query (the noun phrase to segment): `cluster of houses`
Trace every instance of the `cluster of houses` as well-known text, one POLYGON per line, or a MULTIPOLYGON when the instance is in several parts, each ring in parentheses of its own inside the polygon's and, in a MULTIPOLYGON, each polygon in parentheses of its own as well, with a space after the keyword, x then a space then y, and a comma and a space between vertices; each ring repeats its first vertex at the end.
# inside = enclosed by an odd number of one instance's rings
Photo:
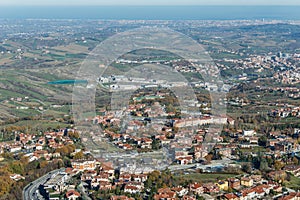
POLYGON ((270 116, 275 117, 285 118, 288 117, 296 117, 300 118, 300 107, 298 106, 289 105, 285 105, 280 108, 271 110, 269 114, 270 116))
MULTIPOLYGON (((281 200, 293 200, 298 198, 300 193, 294 192, 287 192, 283 193, 283 189, 280 180, 286 180, 286 173, 293 173, 296 177, 300 175, 300 165, 290 165, 279 171, 272 171, 266 176, 255 174, 246 174, 234 177, 223 179, 216 179, 216 181, 204 182, 206 183, 194 182, 190 183, 186 186, 179 185, 174 187, 167 187, 159 188, 152 198, 156 200, 175 199, 197 200, 197 196, 202 196, 208 199, 241 200, 263 199, 271 195, 276 199, 281 200)), ((59 200, 58 194, 63 194, 68 199, 78 199, 81 195, 73 185, 68 184, 70 178, 80 173, 80 179, 86 189, 92 191, 110 191, 118 188, 123 191, 123 195, 111 195, 110 199, 114 200, 118 199, 123 200, 133 200, 133 197, 128 197, 128 195, 137 194, 143 195, 145 192, 144 182, 149 178, 149 173, 140 173, 118 172, 110 162, 104 162, 95 159, 87 160, 71 160, 72 168, 65 168, 65 172, 61 172, 54 175, 42 185, 41 193, 47 195, 50 200, 59 200)))
MULTIPOLYGON (((264 147, 268 148, 272 151, 268 153, 280 158, 281 155, 294 152, 295 153, 299 151, 300 149, 298 142, 299 129, 295 128, 295 129, 287 134, 284 134, 279 131, 272 131, 265 135, 266 139, 264 147)), ((229 158, 229 152, 231 152, 237 148, 242 149, 249 149, 260 146, 259 139, 264 135, 258 133, 254 130, 240 130, 233 132, 229 130, 224 130, 229 132, 230 134, 229 144, 225 143, 217 144, 215 148, 218 148, 219 145, 222 151, 226 151, 228 147, 228 153, 221 153, 228 156, 225 156, 229 158)))
MULTIPOLYGON (((212 127, 209 134, 206 128, 198 128, 206 124, 234 125, 234 120, 227 116, 203 116, 196 118, 181 118, 183 119, 172 118, 168 120, 165 119, 158 122, 153 120, 149 117, 134 118, 127 122, 125 128, 119 133, 114 132, 104 128, 103 133, 105 137, 109 138, 111 143, 121 149, 126 150, 146 149, 151 151, 154 147, 153 142, 158 143, 160 147, 166 146, 170 149, 174 149, 172 152, 174 162, 178 164, 183 165, 194 163, 200 161, 209 153, 210 149, 205 149, 202 144, 206 137, 213 132, 212 127), (149 132, 149 123, 156 132, 149 132), (195 128, 189 129, 192 127, 199 127, 195 128)), ((238 158, 234 154, 236 149, 249 149, 260 146, 259 139, 262 135, 253 130, 239 130, 235 132, 228 130, 230 137, 225 140, 224 136, 220 136, 216 130, 212 137, 214 142, 217 143, 215 150, 224 158, 234 159, 238 158)), ((299 130, 295 129, 295 133, 288 135, 277 132, 271 132, 267 135, 267 140, 265 146, 272 150, 271 154, 279 156, 284 153, 298 152, 300 148, 295 135, 299 134, 299 130)), ((120 126, 121 121, 117 116, 117 112, 104 112, 102 116, 98 116, 93 119, 94 123, 97 123, 104 127, 120 126)), ((142 112, 138 114, 142 116, 147 108, 146 104, 137 103, 128 107, 127 112, 142 112)), ((292 107, 289 111, 298 115, 299 111, 298 107, 292 107)))
POLYGON ((300 90, 299 88, 295 86, 285 87, 263 87, 257 86, 256 89, 258 91, 265 92, 263 91, 268 92, 270 92, 275 91, 283 93, 284 95, 290 98, 294 99, 298 99, 300 96, 300 90))
MULTIPOLYGON (((53 159, 59 158, 63 157, 59 151, 52 151, 54 150, 62 148, 68 145, 74 145, 74 140, 69 137, 68 133, 76 131, 73 129, 61 129, 54 132, 46 132, 40 135, 20 133, 15 133, 15 137, 14 141, 4 142, 0 143, 0 153, 8 152, 16 155, 22 152, 26 158, 27 157, 29 162, 31 162, 43 158, 49 161, 53 159)), ((23 178, 20 178, 13 175, 10 177, 15 180, 19 180, 23 178)))
POLYGON ((283 72, 279 72, 275 73, 273 78, 278 82, 285 84, 295 85, 296 84, 300 83, 300 71, 296 69, 288 70, 283 72))
MULTIPOLYGON (((233 124, 234 120, 225 116, 205 116, 200 118, 178 119, 165 119, 158 122, 151 121, 151 117, 140 118, 143 120, 136 119, 130 120, 126 125, 126 129, 121 131, 123 133, 118 133, 111 131, 107 128, 104 128, 103 132, 103 136, 109 139, 112 144, 121 149, 126 150, 140 150, 138 149, 150 150, 157 149, 157 147, 167 146, 174 150, 173 155, 173 160, 181 165, 195 162, 209 153, 209 150, 204 149, 201 144, 208 133, 208 130, 198 128, 194 131, 191 131, 190 128, 209 124, 233 124), (155 132, 149 131, 149 123, 155 130, 155 132), (192 147, 196 150, 194 155, 189 152, 192 147), (179 131, 175 133, 174 129, 179 129, 179 131)), ((103 116, 98 116, 93 119, 93 122, 99 124, 103 127, 107 127, 120 126, 120 119, 116 118, 116 113, 110 112, 103 116)), ((129 106, 130 113, 145 108, 145 104, 138 104, 129 106)), ((213 133, 215 142, 221 142, 222 138, 217 134, 218 130, 213 133)))
MULTIPOLYGON (((293 63, 295 60, 296 62, 300 59, 298 54, 292 54, 290 55, 280 52, 273 56, 271 52, 269 55, 253 55, 248 58, 237 58, 239 59, 231 58, 229 59, 224 57, 224 61, 232 63, 234 65, 234 69, 244 71, 245 69, 250 70, 252 69, 255 73, 255 77, 259 77, 260 73, 269 70, 273 70, 277 68, 283 71, 282 73, 275 73, 274 80, 279 82, 284 81, 291 83, 297 83, 299 80, 299 76, 297 76, 298 72, 295 71, 295 66, 293 63), (290 67, 294 68, 294 70, 289 70, 290 67), (288 72, 286 76, 285 74, 286 70, 288 72)), ((248 79, 253 78, 253 74, 245 74, 245 73, 235 77, 239 80, 243 81, 248 79)), ((227 70, 233 67, 230 65, 226 65, 222 63, 217 61, 217 66, 223 70, 227 70)))

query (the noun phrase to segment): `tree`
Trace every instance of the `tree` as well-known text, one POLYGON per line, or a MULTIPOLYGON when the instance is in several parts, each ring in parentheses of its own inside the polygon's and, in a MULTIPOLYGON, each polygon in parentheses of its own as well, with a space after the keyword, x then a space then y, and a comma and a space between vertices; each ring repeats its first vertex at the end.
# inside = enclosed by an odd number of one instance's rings
POLYGON ((260 137, 258 141, 258 143, 260 146, 264 146, 264 148, 267 144, 267 137, 264 135, 260 137))
POLYGON ((40 169, 41 168, 45 168, 48 164, 48 161, 44 160, 41 160, 39 164, 40 169))
POLYGON ((152 142, 152 149, 157 150, 161 148, 161 143, 159 139, 153 139, 152 142))
POLYGON ((2 157, 8 159, 13 159, 13 154, 8 152, 6 152, 2 154, 2 157))
POLYGON ((196 198, 198 200, 204 200, 206 199, 202 196, 199 196, 197 193, 196 198))
POLYGON ((24 173, 24 168, 23 164, 19 161, 16 161, 9 163, 9 167, 8 170, 13 173, 22 174, 24 173))
POLYGON ((82 151, 80 151, 74 155, 74 159, 83 159, 84 157, 84 155, 82 151))
POLYGON ((292 162, 296 165, 298 165, 299 164, 299 160, 295 157, 293 157, 292 162))
POLYGON ((281 170, 285 165, 283 162, 276 160, 274 163, 275 170, 281 170))
POLYGON ((78 132, 76 131, 72 132, 74 131, 69 131, 68 134, 70 138, 75 138, 76 139, 80 138, 80 136, 78 132))
POLYGON ((213 157, 213 154, 209 154, 205 156, 206 161, 209 163, 210 163, 213 157))
POLYGON ((291 180, 291 174, 289 173, 287 173, 286 179, 289 183, 291 180))
POLYGON ((7 180, 10 180, 9 176, 1 176, 0 179, 0 196, 4 196, 6 194, 10 191, 10 183, 11 185, 10 181, 7 180))
POLYGON ((242 164, 242 171, 246 172, 247 173, 251 173, 252 170, 251 163, 246 163, 242 164))
POLYGON ((266 171, 268 168, 268 164, 265 158, 262 158, 260 162, 259 170, 260 169, 262 171, 266 171))

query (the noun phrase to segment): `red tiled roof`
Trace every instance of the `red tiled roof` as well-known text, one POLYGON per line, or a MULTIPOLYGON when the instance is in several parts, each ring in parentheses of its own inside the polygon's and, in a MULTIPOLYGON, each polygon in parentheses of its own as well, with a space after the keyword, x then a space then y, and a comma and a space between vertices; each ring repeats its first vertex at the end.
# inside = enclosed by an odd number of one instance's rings
POLYGON ((80 197, 80 193, 74 190, 71 190, 67 192, 66 195, 67 198, 73 195, 80 197))

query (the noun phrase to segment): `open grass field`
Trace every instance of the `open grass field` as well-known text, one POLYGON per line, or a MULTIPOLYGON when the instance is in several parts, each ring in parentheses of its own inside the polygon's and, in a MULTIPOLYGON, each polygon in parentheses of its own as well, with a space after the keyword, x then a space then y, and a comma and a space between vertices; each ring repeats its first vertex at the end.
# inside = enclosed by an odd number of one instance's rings
POLYGON ((70 45, 62 46, 58 46, 52 49, 54 50, 64 52, 75 54, 84 53, 88 53, 89 51, 88 52, 88 47, 76 44, 68 44, 70 45))

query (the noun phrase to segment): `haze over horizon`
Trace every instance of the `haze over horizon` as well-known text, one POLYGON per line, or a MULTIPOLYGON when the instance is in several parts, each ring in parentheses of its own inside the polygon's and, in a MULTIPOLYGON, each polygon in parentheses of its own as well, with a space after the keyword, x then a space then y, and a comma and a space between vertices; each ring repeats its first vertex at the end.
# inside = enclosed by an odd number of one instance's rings
POLYGON ((48 5, 55 6, 90 6, 94 5, 101 6, 153 6, 157 5, 158 6, 163 6, 190 5, 200 5, 198 6, 205 5, 227 5, 231 6, 235 5, 240 6, 244 6, 252 5, 250 6, 263 5, 276 5, 280 6, 287 5, 300 5, 300 2, 297 0, 288 0, 284 1, 280 0, 263 0, 265 1, 257 0, 253 0, 249 1, 245 0, 209 0, 211 1, 203 0, 184 0, 186 1, 178 0, 154 0, 150 1, 142 0, 74 0, 71 2, 68 0, 46 0, 42 1, 38 0, 3 0, 0 2, 0 6, 50 6, 48 5))

